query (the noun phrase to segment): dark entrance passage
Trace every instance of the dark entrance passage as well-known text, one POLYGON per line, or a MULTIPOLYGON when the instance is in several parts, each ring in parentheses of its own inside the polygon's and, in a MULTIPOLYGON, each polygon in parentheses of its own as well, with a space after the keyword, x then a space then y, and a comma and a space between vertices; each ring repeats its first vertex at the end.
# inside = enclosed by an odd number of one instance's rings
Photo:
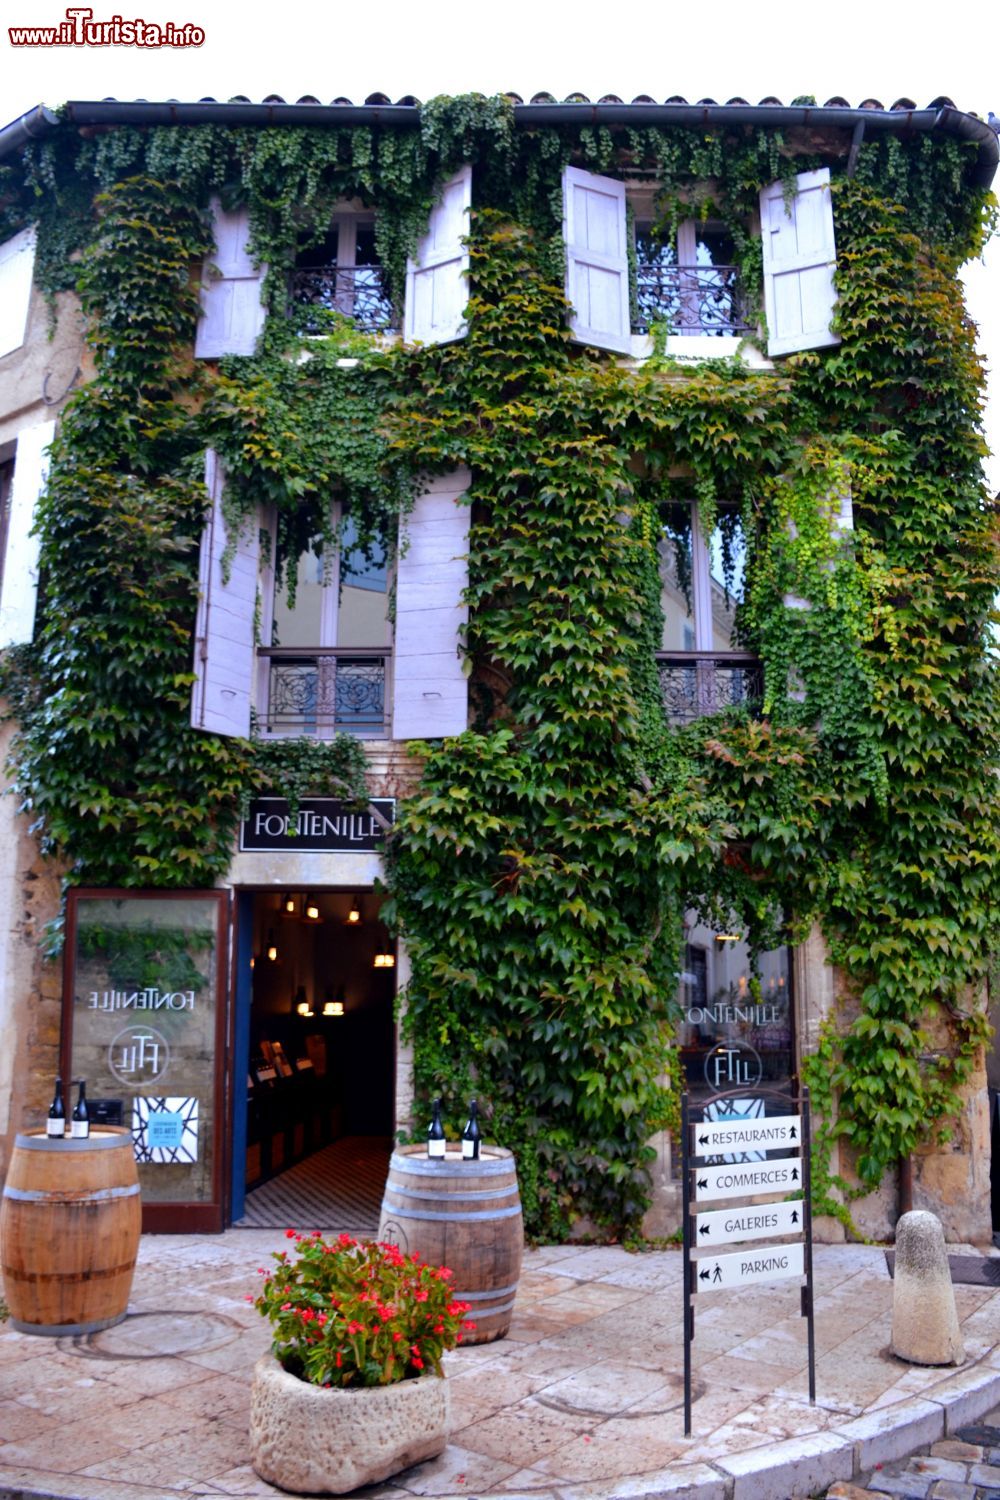
MULTIPOLYGON (((395 988, 395 949, 379 916, 383 898, 370 891, 271 891, 254 893, 243 906, 253 942, 241 944, 250 978, 243 997, 244 1024, 238 1028, 236 1054, 245 1050, 245 1138, 234 1128, 233 1221, 244 1226, 375 1230, 393 1131, 395 1058, 393 1007, 395 988)), ((233 1091, 235 1108, 240 1109, 239 1088, 233 1091)))

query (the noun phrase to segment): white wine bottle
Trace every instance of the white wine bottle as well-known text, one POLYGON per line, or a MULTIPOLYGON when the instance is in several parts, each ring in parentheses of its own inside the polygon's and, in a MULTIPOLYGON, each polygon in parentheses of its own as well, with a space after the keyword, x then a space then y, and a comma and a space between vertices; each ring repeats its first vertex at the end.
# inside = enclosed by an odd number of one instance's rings
POLYGON ((444 1158, 446 1151, 446 1141, 445 1134, 441 1120, 441 1099, 434 1099, 432 1121, 427 1134, 427 1155, 432 1158, 444 1158))
POLYGON ((86 1080, 79 1080, 77 1102, 72 1112, 70 1133, 72 1139, 85 1139, 89 1137, 90 1131, 89 1113, 86 1098, 86 1080))
POLYGON ((462 1135, 462 1156, 464 1160, 478 1160, 480 1156, 481 1132, 478 1120, 478 1108, 476 1099, 470 1100, 469 1117, 462 1135))
POLYGON ((63 1098, 62 1080, 59 1076, 55 1080, 55 1090, 53 1099, 48 1111, 46 1130, 47 1136, 56 1139, 65 1137, 66 1131, 66 1116, 63 1098))

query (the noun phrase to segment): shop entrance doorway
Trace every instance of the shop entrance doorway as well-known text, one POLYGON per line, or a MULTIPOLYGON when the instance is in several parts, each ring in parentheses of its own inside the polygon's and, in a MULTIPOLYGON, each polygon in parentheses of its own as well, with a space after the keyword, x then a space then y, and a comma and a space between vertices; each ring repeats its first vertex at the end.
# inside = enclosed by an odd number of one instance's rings
POLYGON ((395 948, 379 915, 383 898, 371 891, 273 890, 245 893, 240 902, 234 1100, 232 1222, 243 1226, 375 1232, 394 1123, 395 1038, 394 1034, 395 948))

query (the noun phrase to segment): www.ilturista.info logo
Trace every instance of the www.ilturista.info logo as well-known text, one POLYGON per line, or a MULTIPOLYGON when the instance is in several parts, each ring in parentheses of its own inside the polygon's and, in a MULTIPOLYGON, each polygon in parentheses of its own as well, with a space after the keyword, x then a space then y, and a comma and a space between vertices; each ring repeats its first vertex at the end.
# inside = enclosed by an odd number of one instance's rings
POLYGON ((53 26, 9 26, 8 32, 11 45, 17 47, 85 46, 93 47, 126 46, 183 48, 202 45, 205 40, 205 29, 190 23, 152 22, 137 18, 128 21, 116 13, 109 20, 95 21, 91 7, 72 7, 65 10, 66 19, 53 26))

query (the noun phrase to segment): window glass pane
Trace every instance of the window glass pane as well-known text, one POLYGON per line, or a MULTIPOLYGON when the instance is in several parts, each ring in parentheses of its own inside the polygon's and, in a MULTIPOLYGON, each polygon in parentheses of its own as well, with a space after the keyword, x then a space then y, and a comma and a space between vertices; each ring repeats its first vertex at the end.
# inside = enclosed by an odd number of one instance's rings
POLYGON ((735 245, 731 236, 724 230, 697 225, 696 230, 696 265, 705 267, 734 266, 736 257, 735 245))
POLYGON ((323 634, 324 562, 322 554, 322 538, 316 535, 300 555, 297 564, 297 583, 293 608, 289 600, 289 564, 282 568, 282 582, 275 590, 271 646, 315 646, 325 644, 323 634))
POLYGON ((375 243, 375 227, 373 223, 358 223, 356 227, 356 242, 355 263, 357 267, 379 266, 375 243))
POLYGON ((339 231, 335 225, 330 227, 325 237, 318 243, 314 243, 301 250, 296 259, 296 266, 300 268, 325 267, 336 265, 338 258, 339 231))
POLYGON ((709 555, 712 620, 712 649, 729 650, 737 646, 735 629, 736 611, 744 596, 744 572, 746 551, 741 518, 737 512, 720 512, 710 540, 709 555))
POLYGON ((212 1169, 217 1125, 214 1081, 217 989, 217 902, 186 898, 82 898, 78 899, 72 1025, 72 1078, 85 1078, 92 1119, 100 1103, 121 1106, 121 1123, 132 1131, 142 1195, 147 1202, 212 1201, 212 1169))
POLYGON ((661 566, 661 606, 664 618, 661 650, 674 652, 695 650, 692 578, 691 505, 675 504, 667 508, 660 548, 661 566))
POLYGON ((386 549, 380 542, 374 542, 366 549, 357 547, 357 528, 349 516, 344 525, 340 578, 340 594, 338 608, 337 640, 338 646, 385 646, 388 641, 388 575, 386 549))
POLYGON ((760 990, 754 993, 747 945, 734 934, 714 930, 700 921, 696 912, 689 913, 678 998, 682 1014, 678 1036, 687 1088, 695 1101, 729 1089, 746 1087, 751 1097, 754 1085, 780 1087, 788 1083, 793 1072, 791 1011, 789 991, 789 951, 783 946, 759 956, 760 990))

